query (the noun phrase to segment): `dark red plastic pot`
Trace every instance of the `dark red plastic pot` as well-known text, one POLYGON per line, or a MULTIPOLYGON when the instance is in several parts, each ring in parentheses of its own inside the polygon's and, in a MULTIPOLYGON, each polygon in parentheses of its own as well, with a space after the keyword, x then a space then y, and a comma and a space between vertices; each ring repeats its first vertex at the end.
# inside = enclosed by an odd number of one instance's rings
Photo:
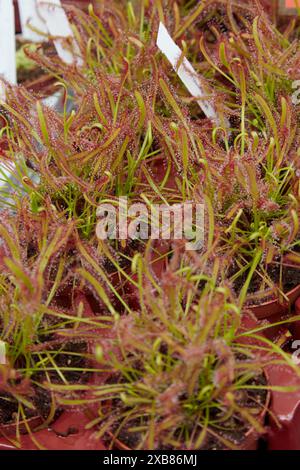
MULTIPOLYGON (((300 295, 300 284, 295 287, 289 291, 285 293, 286 299, 281 299, 275 290, 276 286, 275 284, 273 291, 269 293, 268 291, 264 292, 259 292, 256 294, 252 294, 247 297, 249 303, 250 299, 253 300, 257 300, 257 304, 248 305, 247 309, 248 308, 255 314, 258 319, 265 319, 273 316, 274 315, 281 315, 289 312, 291 308, 297 299, 300 295), (273 299, 265 301, 264 300, 268 295, 274 297, 273 299)), ((290 263, 288 257, 284 257, 282 261, 283 265, 289 268, 299 269, 299 266, 294 264, 290 263)))
MULTIPOLYGON (((91 430, 85 429, 89 422, 97 416, 97 404, 91 404, 84 409, 76 407, 65 409, 59 417, 45 429, 41 429, 43 422, 40 417, 32 418, 27 421, 33 435, 28 434, 25 425, 21 422, 21 430, 24 434, 20 436, 20 449, 25 450, 43 448, 41 449, 58 450, 103 450, 105 447, 101 440, 95 438, 95 429, 91 430)), ((13 424, 0 426, 0 450, 9 450, 16 449, 13 443, 16 433, 16 426, 13 424)), ((75 308, 80 302, 84 305, 83 316, 91 318, 95 316, 84 294, 80 293, 74 299, 75 308)), ((93 374, 89 381, 89 385, 96 385, 102 382, 106 378, 101 375, 93 374)), ((103 335, 108 334, 106 330, 99 330, 99 335, 103 335)), ((93 353, 93 342, 89 346, 89 352, 93 353)), ((84 397, 89 398, 89 391, 84 397)))
MULTIPOLYGON (((269 449, 283 450, 288 449, 300 450, 300 378, 290 366, 286 364, 270 364, 265 366, 264 370, 270 387, 296 387, 296 391, 270 391, 269 411, 268 415, 270 423, 267 438, 269 449)), ((242 323, 242 332, 251 330, 262 323, 252 317, 254 316, 244 315, 242 323)), ((260 345, 259 339, 253 339, 246 337, 242 337, 240 342, 260 345)), ((258 355, 262 355, 262 359, 265 354, 258 351, 258 355)), ((281 356, 276 358, 282 360, 281 356)), ((261 332, 264 336, 267 334, 261 332)), ((263 342, 260 346, 264 346, 263 342)))
MULTIPOLYGON (((23 424, 22 428, 24 433, 20 437, 20 450, 40 449, 55 450, 102 450, 106 448, 100 439, 96 438, 95 429, 91 430, 85 428, 97 414, 97 404, 93 404, 88 406, 79 408, 76 407, 65 409, 57 419, 46 428, 42 428, 42 421, 34 421, 34 419, 27 420, 33 435, 25 434, 27 430, 23 424)), ((0 426, 0 450, 8 450, 17 449, 14 445, 16 425, 0 426)), ((100 379, 94 374, 88 384, 95 385, 99 383, 100 379)), ((90 398, 87 392, 86 399, 90 398)))
POLYGON ((291 392, 284 392, 272 391, 272 401, 270 409, 270 429, 268 437, 268 445, 270 450, 300 450, 300 377, 296 375, 292 368, 285 364, 280 365, 271 365, 267 367, 267 371, 269 380, 271 386, 289 387, 293 386, 298 387, 298 390, 291 392), (274 419, 273 414, 278 422, 274 419))
MULTIPOLYGON (((104 450, 105 447, 101 441, 95 438, 95 431, 84 429, 90 420, 83 411, 69 410, 71 411, 66 411, 48 428, 33 433, 35 443, 29 434, 20 436, 20 450, 35 450, 40 448, 50 450, 104 450)), ((16 448, 10 440, 3 437, 4 438, 0 438, 0 450, 15 450, 16 448)))
POLYGON ((296 287, 286 294, 288 301, 284 302, 285 303, 280 303, 279 299, 276 299, 269 301, 256 305, 249 306, 249 309, 260 319, 268 318, 274 315, 280 315, 286 313, 291 307, 295 303, 296 299, 300 296, 300 285, 296 286, 296 287))
MULTIPOLYGON (((299 321, 294 321, 290 322, 289 327, 290 332, 292 336, 292 339, 293 341, 300 340, 300 321, 298 320, 299 321)), ((295 303, 295 315, 300 315, 300 298, 299 296, 295 303)))
POLYGON ((297 315, 300 315, 300 296, 299 296, 295 303, 295 310, 297 315))
POLYGON ((16 435, 16 433, 17 429, 20 434, 25 434, 27 433, 27 429, 26 425, 33 431, 43 425, 43 420, 40 416, 36 416, 25 420, 20 420, 17 428, 16 424, 11 423, 3 425, 0 426, 0 436, 3 435, 8 437, 12 437, 16 435))
POLYGON ((279 429, 273 424, 269 433, 268 441, 269 443, 269 450, 300 450, 300 406, 298 405, 295 410, 292 417, 281 422, 281 428, 279 429))

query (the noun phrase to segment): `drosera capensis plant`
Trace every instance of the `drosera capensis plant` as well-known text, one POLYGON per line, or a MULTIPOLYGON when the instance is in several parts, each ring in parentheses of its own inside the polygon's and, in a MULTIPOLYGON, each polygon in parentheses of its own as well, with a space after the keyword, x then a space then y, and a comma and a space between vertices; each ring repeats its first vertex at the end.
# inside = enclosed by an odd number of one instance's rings
MULTIPOLYGON (((130 64, 125 64, 119 74, 112 76, 100 62, 93 79, 83 74, 81 92, 75 100, 75 109, 68 115, 65 107, 61 115, 39 102, 35 103, 34 97, 22 89, 8 91, 6 110, 10 117, 6 127, 6 133, 9 149, 8 154, 16 166, 15 177, 19 180, 20 192, 25 192, 31 200, 33 211, 43 207, 43 199, 50 196, 51 202, 61 214, 75 221, 80 234, 87 239, 91 238, 95 228, 96 218, 96 209, 101 201, 122 196, 140 198, 145 195, 147 199, 155 197, 164 202, 180 202, 189 198, 197 175, 190 164, 201 160, 201 143, 195 125, 195 133, 191 131, 186 109, 178 104, 169 87, 165 72, 161 77, 157 74, 156 51, 151 62, 145 52, 138 49, 130 64), (161 161, 165 172, 160 172, 159 185, 156 174, 161 161), (175 181, 175 188, 168 187, 168 181, 171 173, 175 181), (157 75, 154 82, 152 78, 151 71, 157 75)), ((64 91, 64 99, 66 104, 68 88, 62 81, 60 85, 64 91)))
MULTIPOLYGON (((95 426, 97 438, 106 441, 109 448, 134 449, 243 449, 252 449, 256 447, 257 436, 265 434, 264 418, 269 402, 269 385, 263 371, 266 364, 272 362, 276 347, 256 334, 256 322, 248 336, 246 329, 247 314, 242 315, 229 286, 223 285, 215 286, 219 275, 217 264, 213 269, 212 277, 193 275, 189 277, 183 269, 170 273, 160 289, 150 278, 144 284, 148 271, 141 257, 137 255, 133 268, 143 285, 143 300, 140 310, 129 316, 120 318, 115 325, 115 336, 113 340, 100 342, 96 358, 108 375, 107 382, 94 389, 93 394, 99 402, 99 414, 89 426, 95 426), (205 286, 199 293, 199 284, 205 280, 205 286)), ((282 356, 276 361, 285 360, 282 356)))
MULTIPOLYGON (((83 70, 62 66, 63 72, 81 100, 70 115, 59 116, 38 102, 34 116, 33 135, 28 139, 27 130, 32 127, 27 116, 33 100, 22 91, 8 100, 7 110, 11 112, 17 134, 26 128, 26 135, 10 142, 11 154, 23 156, 41 180, 34 191, 26 173, 21 178, 31 199, 33 208, 39 208, 45 195, 51 195, 51 201, 61 213, 71 220, 75 219, 84 238, 90 238, 95 226, 95 212, 98 203, 104 199, 124 195, 140 194, 146 200, 144 192, 149 190, 162 200, 171 202, 176 192, 180 191, 183 200, 194 195, 195 182, 200 178, 201 187, 206 184, 209 197, 214 190, 215 179, 211 176, 219 165, 223 169, 234 151, 243 160, 236 159, 238 185, 242 186, 237 198, 247 191, 254 202, 254 224, 251 217, 242 222, 241 236, 235 244, 236 226, 243 217, 238 203, 230 207, 231 201, 217 199, 216 204, 221 205, 221 219, 229 204, 229 210, 226 214, 225 240, 229 232, 229 256, 236 255, 242 242, 241 256, 233 280, 251 267, 250 275, 264 255, 269 264, 278 250, 285 251, 297 244, 297 187, 292 188, 290 196, 287 192, 296 174, 294 149, 298 139, 295 130, 296 116, 287 95, 287 88, 282 86, 283 81, 292 84, 294 69, 290 68, 286 77, 277 69, 278 78, 271 84, 261 85, 269 76, 263 66, 260 79, 253 82, 253 76, 258 76, 263 61, 259 35, 267 36, 270 40, 268 57, 272 60, 274 36, 280 36, 257 3, 236 7, 231 3, 225 8, 222 2, 209 2, 190 11, 193 5, 186 6, 184 12, 187 16, 180 27, 181 5, 172 9, 177 21, 176 38, 196 29, 195 19, 202 16, 203 25, 210 5, 220 9, 226 27, 217 42, 219 54, 214 65, 205 52, 205 45, 202 38, 199 45, 203 58, 216 74, 211 79, 213 86, 222 77, 223 93, 229 96, 228 117, 235 117, 241 124, 240 129, 232 129, 231 142, 221 129, 214 129, 211 136, 201 128, 201 119, 191 121, 190 108, 180 103, 182 97, 176 93, 167 72, 166 63, 152 51, 151 36, 146 20, 154 27, 158 18, 168 20, 158 6, 148 10, 143 6, 136 13, 133 4, 128 2, 125 15, 118 9, 112 14, 113 9, 102 7, 98 17, 91 7, 88 16, 82 13, 72 17, 75 26, 86 32, 80 35, 81 48, 88 48, 89 54, 83 70), (288 220, 281 223, 290 225, 290 230, 278 230, 287 237, 288 246, 278 243, 267 245, 278 236, 268 224, 281 217, 285 213, 288 220), (96 26, 114 67, 99 58, 97 51, 92 47, 89 34, 94 35, 96 26), (148 170, 146 163, 163 158, 166 170, 161 185, 156 185, 152 167, 148 170), (116 45, 124 46, 124 36, 139 25, 139 39, 129 41, 125 65, 120 59, 123 55, 116 45), (175 170, 176 191, 164 189, 173 166, 175 170), (240 38, 250 50, 257 48, 257 54, 244 53, 242 48, 235 45, 234 36, 240 38), (269 188, 268 201, 258 200, 258 190, 269 188), (72 73, 77 79, 80 74, 80 92, 71 82, 72 73), (110 31, 105 35, 100 17, 110 31), (274 98, 279 92, 286 93, 279 101, 274 98), (247 162, 247 153, 258 157, 247 162), (114 27, 114 21, 123 26, 121 30, 114 27), (267 122, 267 127, 258 125, 260 112, 260 123, 267 122), (262 181, 259 186, 255 181, 258 176, 262 181), (256 18, 253 26, 249 18, 256 18), (116 159, 111 162, 111 153, 116 159), (245 18, 240 17, 245 10, 245 18), (253 95, 253 85, 257 91, 253 95), (129 109, 132 113, 128 120, 129 109)), ((286 65, 293 54, 293 48, 289 49, 283 37, 278 46, 278 53, 286 65)), ((243 303, 251 275, 242 290, 241 303, 243 303)), ((222 197, 223 182, 217 181, 219 188, 217 195, 222 197)), ((67 85, 62 80, 61 85, 67 99, 67 85)), ((263 276, 263 285, 271 285, 263 276)), ((183 90, 177 81, 176 89, 183 90)))
POLYGON ((1 366, 0 399, 12 403, 12 414, 5 419, 14 426, 13 444, 20 447, 18 428, 35 438, 35 425, 49 425, 65 408, 88 408, 95 436, 110 448, 171 449, 256 448, 258 436, 265 434, 264 419, 271 389, 264 367, 273 362, 288 364, 296 375, 300 373, 288 354, 261 334, 266 325, 258 325, 244 306, 274 295, 284 298, 286 283, 296 281, 299 262, 299 214, 298 111, 291 100, 299 55, 294 28, 279 32, 259 1, 124 1, 105 1, 85 13, 69 6, 67 12, 83 61, 82 66, 68 65, 42 48, 24 48, 25 53, 57 80, 55 87, 61 91, 62 103, 59 110, 48 107, 37 93, 7 85, 7 99, 1 110, 1 140, 0 157, 10 171, 1 190, 0 261, 0 339, 5 347, 7 363, 1 366), (96 235, 97 209, 102 202, 116 204, 125 195, 129 202, 143 202, 149 209, 155 204, 205 203, 205 247, 201 250, 187 253, 182 242, 126 240, 98 240, 96 235), (185 55, 206 84, 210 98, 221 117, 230 121, 230 129, 216 126, 203 115, 195 99, 191 97, 155 44, 159 22, 163 23, 183 51, 178 68, 185 55), (36 403, 37 393, 46 406, 41 410, 36 403), (157 261, 165 261, 163 269, 157 269, 157 261))
POLYGON ((225 10, 220 4, 223 13, 222 18, 228 28, 215 40, 215 55, 208 54, 204 38, 200 39, 200 50, 204 59, 214 72, 211 79, 217 87, 221 86, 226 98, 226 104, 231 110, 231 122, 240 124, 232 129, 231 142, 225 142, 226 151, 215 141, 214 153, 207 167, 208 178, 203 181, 215 210, 216 223, 224 227, 221 237, 221 252, 227 251, 234 264, 229 274, 241 292, 240 299, 241 305, 245 301, 248 290, 259 292, 255 302, 259 302, 270 295, 285 299, 285 292, 298 285, 299 215, 298 144, 297 124, 299 116, 297 107, 292 104, 293 82, 297 76, 297 42, 290 43, 287 37, 278 32, 257 1, 242 23, 233 18, 234 8, 229 1, 230 8, 225 10), (295 281, 294 285, 289 284, 291 280, 295 281))
POLYGON ((215 225, 220 237, 221 257, 227 250, 229 274, 240 293, 240 305, 244 303, 249 289, 258 293, 253 303, 276 296, 286 301, 285 292, 298 285, 299 213, 298 161, 297 108, 292 104, 293 82, 297 76, 297 65, 298 55, 296 42, 290 43, 287 37, 277 30, 258 2, 225 3, 216 1, 201 4, 189 14, 182 28, 175 30, 175 37, 182 36, 184 30, 189 32, 191 40, 185 44, 185 52, 195 67, 199 66, 199 51, 202 57, 201 69, 215 90, 222 93, 226 111, 232 125, 231 134, 226 134, 223 129, 213 129, 211 142, 205 140, 202 149, 201 162, 204 174, 196 194, 204 191, 210 199, 214 212, 215 225), (207 30, 215 36, 210 45, 206 35, 198 32, 207 30), (188 53, 198 48, 198 54, 194 56, 188 53))
POLYGON ((236 285, 237 290, 242 288, 241 297, 241 304, 245 301, 248 289, 253 280, 254 273, 256 273, 256 279, 250 291, 271 291, 276 283, 281 292, 287 291, 289 281, 282 271, 285 265, 289 268, 294 270, 294 281, 297 286, 297 274, 299 243, 299 184, 296 164, 292 162, 279 168, 267 168, 269 147, 265 149, 260 162, 253 156, 253 146, 241 159, 239 153, 233 150, 228 153, 223 152, 223 160, 213 172, 209 169, 210 176, 204 184, 214 207, 215 227, 219 234, 219 246, 217 250, 221 256, 228 256, 228 269, 227 274, 236 285), (271 271, 275 269, 276 273, 271 271))
MULTIPOLYGON (((38 448, 39 444, 34 435, 36 429, 50 425, 63 411, 51 389, 51 383, 78 384, 86 383, 97 371, 92 354, 94 343, 102 333, 109 331, 113 321, 112 313, 99 310, 98 315, 91 315, 86 309, 82 295, 86 283, 85 270, 74 267, 72 222, 59 223, 50 210, 41 217, 32 214, 24 205, 21 211, 14 216, 3 214, 0 229, 2 241, 0 263, 0 333, 1 343, 5 345, 5 361, 1 365, 0 398, 0 426, 1 434, 9 439, 15 446, 20 447, 20 434, 29 433, 38 448)), ((100 288, 97 291, 110 306, 108 298, 100 288)))

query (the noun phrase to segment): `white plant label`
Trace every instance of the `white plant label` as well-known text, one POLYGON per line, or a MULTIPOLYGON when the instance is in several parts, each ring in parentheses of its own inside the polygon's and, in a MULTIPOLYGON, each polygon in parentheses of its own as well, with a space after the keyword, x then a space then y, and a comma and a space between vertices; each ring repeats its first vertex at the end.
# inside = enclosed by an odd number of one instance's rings
POLYGON ((179 77, 193 97, 197 99, 197 102, 202 110, 208 118, 212 120, 216 125, 220 126, 220 120, 214 108, 207 99, 203 98, 207 95, 204 90, 203 83, 190 63, 185 57, 179 67, 177 68, 178 61, 182 55, 182 51, 176 44, 171 37, 163 23, 160 22, 157 39, 157 45, 160 50, 167 58, 179 77))
MULTIPOLYGON (((39 13, 46 24, 49 34, 54 37, 73 38, 74 36, 65 11, 62 7, 60 0, 37 0, 38 9, 39 13)), ((76 57, 72 54, 72 52, 64 48, 62 41, 57 38, 54 42, 57 53, 62 60, 67 64, 73 64, 75 60, 78 66, 82 64, 82 60, 80 57, 80 51, 74 40, 74 50, 76 57)))
MULTIPOLYGON (((15 28, 15 20, 13 0, 0 0, 0 79, 1 77, 13 84, 16 84, 17 80, 16 67, 16 51, 15 28)), ((5 100, 5 88, 4 83, 0 81, 0 100, 5 100)))
POLYGON ((47 35, 48 31, 46 23, 44 22, 39 14, 37 4, 37 0, 18 0, 18 4, 19 8, 21 24, 22 28, 22 35, 24 38, 33 42, 38 42, 43 41, 46 39, 43 35, 38 33, 37 30, 47 35), (30 27, 33 26, 34 30, 30 27))

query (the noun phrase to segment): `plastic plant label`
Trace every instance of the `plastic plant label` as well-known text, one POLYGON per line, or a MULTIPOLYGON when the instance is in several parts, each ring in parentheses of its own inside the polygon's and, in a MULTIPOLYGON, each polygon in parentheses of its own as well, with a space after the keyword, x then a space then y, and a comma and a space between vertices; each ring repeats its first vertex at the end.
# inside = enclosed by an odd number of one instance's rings
MULTIPOLYGON (((157 39, 157 45, 160 50, 167 58, 179 77, 193 97, 197 99, 197 102, 206 116, 213 121, 216 125, 220 126, 220 120, 214 108, 207 99, 207 94, 204 89, 204 80, 200 79, 190 62, 184 57, 178 68, 177 65, 182 57, 182 50, 178 47, 169 34, 165 26, 160 22, 157 39)), ((226 121, 225 126, 229 127, 226 121)))
MULTIPOLYGON (((49 34, 54 37, 61 38, 74 38, 73 32, 68 20, 66 13, 62 7, 60 0, 37 0, 38 10, 41 17, 46 23, 49 34)), ((55 39, 54 43, 58 56, 67 64, 73 64, 74 62, 78 65, 82 65, 82 60, 80 56, 80 51, 74 40, 73 48, 75 55, 69 50, 64 47, 62 41, 59 39, 55 39)))
POLYGON ((297 15, 297 9, 300 9, 300 0, 279 0, 279 13, 282 15, 297 15))
MULTIPOLYGON (((13 0, 0 0, 0 76, 11 83, 15 85, 17 81, 16 68, 16 51, 15 28, 15 17, 14 13, 13 0)), ((5 101, 5 88, 4 83, 0 81, 0 100, 5 101)))
POLYGON ((6 364, 6 343, 4 341, 0 340, 0 365, 2 365, 6 364))
POLYGON ((27 39, 33 42, 37 42, 45 40, 48 32, 47 25, 42 19, 38 12, 37 0, 18 0, 18 5, 20 14, 20 18, 22 27, 22 36, 27 39), (39 34, 39 32, 43 33, 46 35, 39 34))

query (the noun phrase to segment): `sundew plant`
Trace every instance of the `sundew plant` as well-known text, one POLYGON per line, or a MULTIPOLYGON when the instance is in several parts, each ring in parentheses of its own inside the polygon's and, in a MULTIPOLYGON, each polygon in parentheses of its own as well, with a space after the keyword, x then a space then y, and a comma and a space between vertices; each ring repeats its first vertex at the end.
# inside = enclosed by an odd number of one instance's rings
MULTIPOLYGON (((103 383, 94 387, 92 393, 99 407, 91 423, 95 430, 95 437, 102 440, 112 449, 206 449, 249 449, 254 435, 256 439, 266 432, 263 423, 270 399, 264 368, 272 363, 283 364, 287 361, 298 375, 298 369, 280 348, 262 336, 253 317, 245 311, 241 312, 228 285, 218 283, 220 263, 212 264, 211 276, 193 274, 189 268, 174 264, 159 287, 149 275, 147 265, 139 254, 135 259, 133 269, 139 279, 139 288, 142 293, 140 309, 127 316, 120 317, 115 323, 112 337, 99 340, 96 359, 103 372, 103 383)), ((67 388, 62 384, 56 388, 63 393, 67 388)))
POLYGON ((84 12, 69 5, 66 9, 77 47, 66 39, 63 46, 82 57, 82 64, 67 65, 46 48, 25 46, 24 54, 55 79, 55 88, 60 94, 59 107, 48 106, 42 98, 43 94, 7 84, 7 100, 1 106, 0 156, 2 167, 0 197, 0 341, 5 346, 6 362, 0 366, 0 425, 14 426, 13 444, 20 447, 20 429, 31 434, 38 447, 37 428, 50 426, 65 409, 89 409, 90 431, 109 448, 166 449, 200 449, 251 448, 266 431, 264 423, 272 388, 264 369, 267 363, 287 364, 297 376, 300 372, 288 353, 263 335, 263 328, 246 308, 268 299, 286 300, 287 292, 299 284, 299 108, 291 101, 299 66, 299 31, 297 20, 288 25, 275 24, 270 2, 208 0, 199 2, 178 0, 104 1, 84 12), (119 197, 127 197, 129 204, 139 202, 150 208, 155 204, 201 203, 205 205, 204 248, 193 251, 185 250, 184 240, 99 240, 96 235, 97 209, 103 202, 118 205, 119 197), (175 71, 156 45, 159 24, 163 23, 182 51, 175 71), (185 58, 191 63, 207 95, 195 98, 188 92, 177 73, 185 58), (208 100, 218 116, 218 125, 203 114, 198 99, 208 100))

